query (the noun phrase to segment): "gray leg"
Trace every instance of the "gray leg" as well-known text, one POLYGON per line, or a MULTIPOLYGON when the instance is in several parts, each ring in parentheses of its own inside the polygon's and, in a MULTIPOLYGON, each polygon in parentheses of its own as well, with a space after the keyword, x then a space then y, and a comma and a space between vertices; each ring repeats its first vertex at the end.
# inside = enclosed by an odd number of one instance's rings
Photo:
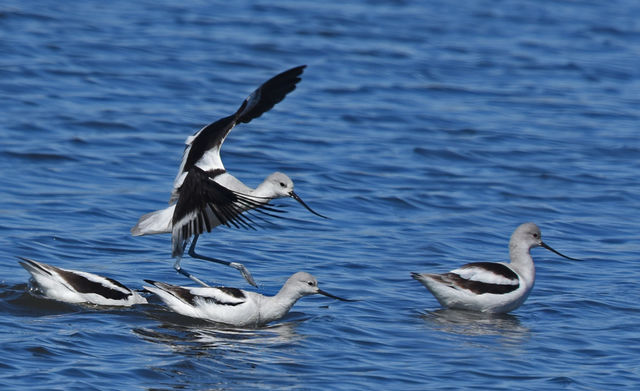
POLYGON ((174 269, 179 273, 187 277, 205 287, 209 287, 209 285, 205 283, 185 270, 181 268, 180 264, 181 258, 178 258, 175 263, 174 265, 174 269))
POLYGON ((232 267, 240 271, 247 282, 253 286, 258 287, 254 280, 247 268, 243 265, 239 263, 226 261, 214 258, 201 255, 195 252, 195 248, 199 235, 194 235, 188 253, 191 257, 204 260, 222 264, 228 266, 232 267))

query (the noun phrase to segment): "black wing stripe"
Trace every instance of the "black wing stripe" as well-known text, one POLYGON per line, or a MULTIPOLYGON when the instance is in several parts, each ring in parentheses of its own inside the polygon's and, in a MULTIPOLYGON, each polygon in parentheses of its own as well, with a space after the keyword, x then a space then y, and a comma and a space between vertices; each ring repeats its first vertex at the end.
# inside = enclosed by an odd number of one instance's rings
POLYGON ((241 290, 237 288, 223 287, 218 287, 219 290, 229 295, 239 299, 244 299, 246 298, 245 294, 241 290))
POLYGON ((131 291, 125 286, 114 279, 103 277, 107 281, 129 293, 125 293, 119 290, 110 288, 98 282, 93 281, 77 273, 56 267, 51 265, 43 264, 37 262, 23 257, 19 257, 23 260, 39 270, 53 277, 53 271, 61 276, 70 287, 80 293, 94 293, 102 296, 108 299, 119 300, 125 300, 131 295, 131 291))
MULTIPOLYGON (((112 289, 101 284, 90 280, 85 277, 75 273, 61 269, 58 269, 58 273, 62 276, 65 281, 79 293, 95 293, 108 299, 119 300, 126 300, 132 293, 124 293, 118 290, 112 289)), ((128 291, 128 289, 118 282, 116 285, 128 291)), ((110 282, 114 283, 114 280, 109 279, 110 282)))
POLYGON ((447 273, 443 275, 449 281, 453 282, 452 287, 465 289, 477 294, 483 294, 487 293, 492 294, 505 294, 518 289, 519 283, 516 276, 516 280, 514 284, 509 284, 487 283, 479 281, 471 280, 466 279, 455 273, 447 273))
POLYGON ((518 281, 518 276, 515 272, 505 265, 503 264, 491 262, 472 262, 474 263, 469 263, 462 266, 461 269, 478 268, 484 269, 489 271, 494 274, 504 277, 508 279, 518 281))
MULTIPOLYGON (((244 303, 244 301, 232 302, 225 302, 212 297, 197 295, 192 293, 190 289, 178 286, 148 280, 144 280, 148 283, 151 284, 164 291, 171 294, 175 297, 192 306, 198 306, 198 299, 208 303, 212 303, 218 305, 236 306, 244 303)), ((231 296, 240 299, 244 298, 244 295, 240 292, 242 296, 228 292, 223 290, 223 291, 231 296)))

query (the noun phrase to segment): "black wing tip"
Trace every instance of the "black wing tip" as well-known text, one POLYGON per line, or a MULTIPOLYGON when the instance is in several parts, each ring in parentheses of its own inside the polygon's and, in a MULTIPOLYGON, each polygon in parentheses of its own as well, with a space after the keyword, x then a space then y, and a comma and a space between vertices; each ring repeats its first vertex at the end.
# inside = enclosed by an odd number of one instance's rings
POLYGON ((234 115, 236 123, 247 123, 254 119, 259 117, 280 102, 290 93, 295 90, 297 85, 301 80, 301 75, 306 67, 306 65, 301 65, 279 73, 263 83, 246 99, 245 99, 240 107, 234 115))
POLYGON ((284 99, 285 96, 296 89, 298 83, 302 80, 301 76, 307 66, 305 65, 301 65, 282 72, 276 75, 262 84, 259 88, 267 90, 276 86, 276 90, 280 89, 281 91, 275 95, 278 97, 272 102, 271 105, 267 110, 284 99))
POLYGON ((304 65, 300 65, 292 68, 287 71, 285 71, 285 73, 287 72, 298 73, 298 75, 302 74, 306 68, 307 66, 305 63, 304 65))
POLYGON ((296 86, 301 80, 301 76, 306 68, 308 66, 306 65, 301 65, 296 67, 295 67, 283 72, 275 77, 276 78, 283 76, 293 76, 292 84, 291 89, 289 92, 295 90, 296 86))
POLYGON ((295 66, 279 73, 274 77, 277 77, 281 75, 290 74, 302 74, 307 66, 306 64, 302 64, 302 65, 295 66))
POLYGON ((296 85, 301 79, 300 77, 304 71, 307 65, 300 65, 281 72, 272 77, 263 83, 259 88, 264 88, 264 87, 272 85, 277 82, 277 83, 290 84, 292 88, 289 92, 294 90, 296 85))

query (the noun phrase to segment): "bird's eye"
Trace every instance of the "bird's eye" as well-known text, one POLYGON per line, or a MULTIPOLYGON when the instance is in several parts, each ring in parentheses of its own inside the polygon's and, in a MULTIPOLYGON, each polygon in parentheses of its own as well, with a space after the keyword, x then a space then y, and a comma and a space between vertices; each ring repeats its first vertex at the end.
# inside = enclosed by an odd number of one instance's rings
POLYGON ((314 285, 313 281, 309 281, 308 284, 310 286, 314 286, 314 285))
POLYGON ((538 238, 539 235, 537 233, 533 233, 533 237, 536 238, 538 238))
POLYGON ((285 186, 286 188, 286 184, 284 182, 280 182, 280 186, 284 188, 285 186))

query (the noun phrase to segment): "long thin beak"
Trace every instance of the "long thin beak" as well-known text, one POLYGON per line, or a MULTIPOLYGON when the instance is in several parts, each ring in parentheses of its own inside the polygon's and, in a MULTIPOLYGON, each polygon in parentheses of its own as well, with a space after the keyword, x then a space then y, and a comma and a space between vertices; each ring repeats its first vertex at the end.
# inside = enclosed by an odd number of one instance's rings
POLYGON ((328 293, 322 290, 318 289, 317 293, 335 299, 348 302, 353 302, 358 300, 353 300, 341 298, 334 295, 328 293))
POLYGON ((540 242, 541 246, 561 256, 570 260, 579 261, 583 261, 580 259, 569 257, 557 251, 549 246, 543 242, 540 242))
POLYGON ((291 191, 289 194, 291 197, 297 201, 302 205, 308 210, 312 213, 318 216, 323 218, 328 219, 328 217, 322 215, 316 212, 309 207, 294 191, 291 191))

